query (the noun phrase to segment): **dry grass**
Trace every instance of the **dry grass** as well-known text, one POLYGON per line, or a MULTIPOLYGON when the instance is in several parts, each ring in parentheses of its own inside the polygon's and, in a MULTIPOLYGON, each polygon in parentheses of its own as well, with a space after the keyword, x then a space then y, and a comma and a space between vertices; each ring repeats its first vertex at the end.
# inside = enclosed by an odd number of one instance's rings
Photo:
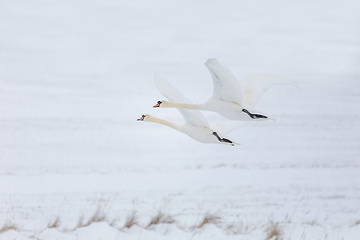
POLYGON ((230 224, 225 227, 226 232, 228 232, 232 234, 240 234, 241 232, 239 228, 237 228, 234 224, 230 224))
POLYGON ((360 220, 357 220, 352 226, 360 225, 360 220))
POLYGON ((5 221, 7 222, 1 227, 3 228, 0 228, 0 234, 10 230, 19 231, 19 230, 18 226, 13 223, 9 221, 5 221))
POLYGON ((116 229, 120 230, 120 226, 118 226, 119 219, 117 218, 112 219, 111 221, 107 221, 107 222, 109 225, 110 226, 116 229))
POLYGON ((79 228, 83 227, 86 225, 82 222, 84 222, 84 216, 80 216, 76 225, 76 226, 72 229, 75 230, 79 228))
POLYGON ((197 228, 201 228, 205 225, 207 224, 211 224, 218 225, 220 221, 220 217, 210 214, 207 214, 204 218, 202 222, 198 225, 197 224, 197 228))
POLYGON ((136 211, 134 211, 129 215, 127 216, 124 226, 124 228, 130 228, 134 226, 134 225, 138 225, 137 220, 137 218, 136 211))
POLYGON ((165 215, 160 211, 159 211, 157 215, 152 218, 149 223, 146 227, 147 228, 148 228, 154 225, 161 224, 170 224, 175 223, 175 221, 171 216, 165 215))
POLYGON ((247 233, 248 229, 249 229, 248 225, 244 225, 243 223, 232 223, 225 225, 223 229, 228 233, 230 234, 237 235, 247 233))
POLYGON ((276 223, 271 222, 268 227, 267 227, 265 231, 266 231, 267 235, 266 236, 266 240, 281 240, 282 238, 283 231, 282 230, 279 226, 279 223, 276 222, 276 223))
POLYGON ((49 222, 47 226, 47 228, 59 228, 61 224, 61 222, 60 217, 57 217, 53 222, 49 222))
MULTIPOLYGON (((160 210, 152 216, 147 224, 141 224, 137 211, 135 210, 128 213, 125 220, 124 225, 117 219, 110 221, 109 216, 105 213, 101 207, 98 207, 93 214, 86 217, 84 215, 80 215, 77 222, 74 227, 66 228, 62 219, 58 216, 53 221, 49 221, 45 229, 56 229, 62 232, 72 232, 82 228, 87 227, 94 223, 103 222, 116 229, 122 231, 129 229, 136 225, 142 228, 150 230, 156 230, 155 226, 162 224, 174 224, 179 228, 185 231, 195 231, 200 230, 208 224, 212 224, 220 229, 225 230, 228 234, 232 234, 236 235, 250 232, 254 229, 248 225, 241 222, 231 223, 222 222, 220 216, 215 214, 207 213, 195 224, 190 226, 182 225, 172 216, 160 210)), ((277 222, 268 223, 265 231, 266 235, 266 240, 282 240, 283 236, 283 231, 277 222)), ((10 221, 7 221, 0 229, 0 234, 10 230, 21 231, 17 225, 10 221)), ((264 225, 256 227, 257 229, 266 227, 264 225)), ((355 225, 360 224, 360 220, 355 222, 355 225)))
POLYGON ((107 220, 107 218, 105 213, 102 209, 101 207, 98 207, 91 218, 88 220, 87 225, 89 225, 95 222, 106 222, 107 220))
POLYGON ((107 222, 107 218, 105 213, 103 211, 101 207, 98 207, 92 216, 86 221, 84 221, 84 216, 80 216, 78 221, 76 225, 73 229, 74 230, 85 227, 89 226, 93 223, 98 222, 107 222))

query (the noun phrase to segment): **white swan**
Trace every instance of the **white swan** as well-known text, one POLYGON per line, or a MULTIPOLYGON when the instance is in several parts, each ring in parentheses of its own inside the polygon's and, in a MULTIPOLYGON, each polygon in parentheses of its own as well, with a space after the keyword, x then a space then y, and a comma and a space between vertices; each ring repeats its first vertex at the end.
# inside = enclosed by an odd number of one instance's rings
POLYGON ((170 102, 166 101, 159 101, 152 107, 173 108, 179 108, 209 111, 213 111, 229 119, 244 121, 257 120, 265 120, 270 118, 252 109, 264 92, 272 86, 278 84, 283 84, 296 85, 295 83, 289 80, 274 76, 266 75, 253 75, 246 78, 240 85, 235 76, 225 67, 218 63, 217 59, 208 59, 205 64, 212 76, 214 88, 213 96, 206 102, 202 104, 189 104, 173 101, 170 102))
POLYGON ((138 119, 136 120, 141 121, 145 121, 157 123, 170 127, 180 132, 184 133, 190 137, 200 142, 207 143, 211 143, 228 144, 233 146, 235 145, 239 145, 239 143, 237 143, 226 138, 220 137, 218 133, 214 131, 208 126, 201 126, 193 125, 193 123, 187 121, 186 123, 182 125, 173 123, 153 116, 148 114, 144 114, 138 119))
MULTIPOLYGON (((186 123, 182 125, 173 123, 147 114, 142 115, 142 117, 136 120, 141 121, 145 121, 157 123, 170 127, 178 131, 186 134, 190 137, 200 142, 207 143, 213 143, 226 144, 234 146, 240 144, 228 139, 221 131, 222 130, 227 131, 232 130, 224 128, 220 125, 214 128, 210 127, 209 123, 201 113, 202 112, 183 109, 178 109, 186 121, 186 123), (215 129, 222 129, 220 131, 216 131, 215 129)), ((175 101, 180 103, 184 103, 191 104, 191 102, 185 98, 186 97, 164 79, 163 79, 155 75, 155 83, 161 93, 167 98, 171 101, 175 101)))

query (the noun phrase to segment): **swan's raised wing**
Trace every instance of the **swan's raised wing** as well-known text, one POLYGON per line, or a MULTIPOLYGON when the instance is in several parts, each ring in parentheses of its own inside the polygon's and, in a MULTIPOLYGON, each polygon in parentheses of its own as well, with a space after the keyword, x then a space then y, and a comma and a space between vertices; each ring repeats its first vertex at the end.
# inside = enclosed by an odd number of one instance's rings
POLYGON ((209 71, 212 77, 213 81, 214 89, 213 96, 214 98, 229 102, 234 102, 241 103, 242 99, 242 94, 239 82, 236 78, 227 68, 223 66, 215 59, 211 58, 206 61, 205 64, 209 71))
MULTIPOLYGON (((157 75, 155 75, 154 80, 156 86, 160 93, 170 101, 176 103, 184 103, 191 104, 191 101, 186 98, 182 93, 168 82, 168 81, 161 77, 157 75)), ((208 121, 206 119, 200 111, 194 110, 183 109, 177 108, 177 109, 182 115, 186 121, 187 122, 193 125, 201 127, 209 127, 208 121)))
POLYGON ((248 106, 253 107, 258 101, 264 92, 274 85, 291 85, 298 86, 293 81, 280 77, 270 75, 266 75, 263 74, 259 75, 252 75, 245 78, 243 82, 241 82, 241 87, 243 98, 243 103, 244 103, 248 106))

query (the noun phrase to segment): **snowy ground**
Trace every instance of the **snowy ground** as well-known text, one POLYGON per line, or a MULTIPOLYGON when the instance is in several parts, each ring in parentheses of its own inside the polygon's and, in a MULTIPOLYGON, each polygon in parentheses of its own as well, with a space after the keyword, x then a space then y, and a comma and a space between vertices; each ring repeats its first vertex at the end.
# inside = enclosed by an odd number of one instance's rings
MULTIPOLYGON (((0 7, 0 239, 251 239, 268 239, 272 230, 278 230, 280 239, 360 239, 360 58, 360 16, 358 12, 360 5, 357 1, 196 1, 86 1, 2 0, 0 7), (153 84, 153 73, 158 73, 176 86, 194 102, 204 102, 212 93, 211 77, 203 63, 210 57, 216 58, 240 78, 250 74, 267 73, 286 77, 297 82, 300 87, 280 86, 268 90, 256 108, 278 120, 252 123, 232 133, 231 137, 243 145, 235 147, 199 143, 164 126, 136 121, 141 114, 148 113, 176 122, 182 122, 181 115, 173 109, 151 109, 157 100, 163 99, 153 84)), ((215 114, 207 113, 208 120, 220 118, 215 114)))

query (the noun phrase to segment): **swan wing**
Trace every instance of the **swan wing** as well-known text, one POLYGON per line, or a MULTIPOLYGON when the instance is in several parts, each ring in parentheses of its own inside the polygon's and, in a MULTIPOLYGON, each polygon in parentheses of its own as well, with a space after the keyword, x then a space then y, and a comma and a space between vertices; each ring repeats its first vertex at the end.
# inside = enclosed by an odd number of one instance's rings
POLYGON ((257 75, 251 75, 245 78, 241 83, 241 87, 243 98, 243 103, 244 103, 248 106, 253 107, 258 101, 265 91, 267 90, 274 85, 291 85, 298 86, 294 82, 285 78, 280 77, 276 76, 261 74, 257 75))
POLYGON ((242 99, 242 94, 239 82, 236 78, 227 68, 223 66, 215 59, 211 58, 206 61, 205 64, 209 71, 212 77, 214 89, 213 98, 219 99, 223 101, 241 103, 242 99))
POLYGON ((220 121, 216 122, 212 122, 210 125, 211 129, 212 129, 217 132, 224 134, 227 134, 237 129, 245 126, 248 122, 242 121, 220 121))
MULTIPOLYGON (((180 91, 173 86, 165 79, 157 75, 155 75, 154 80, 156 86, 160 93, 170 101, 176 103, 184 103, 191 104, 192 102, 185 97, 180 91)), ((201 112, 196 110, 192 110, 177 108, 177 109, 182 115, 186 121, 188 123, 195 126, 204 127, 209 127, 208 122, 201 112)))

